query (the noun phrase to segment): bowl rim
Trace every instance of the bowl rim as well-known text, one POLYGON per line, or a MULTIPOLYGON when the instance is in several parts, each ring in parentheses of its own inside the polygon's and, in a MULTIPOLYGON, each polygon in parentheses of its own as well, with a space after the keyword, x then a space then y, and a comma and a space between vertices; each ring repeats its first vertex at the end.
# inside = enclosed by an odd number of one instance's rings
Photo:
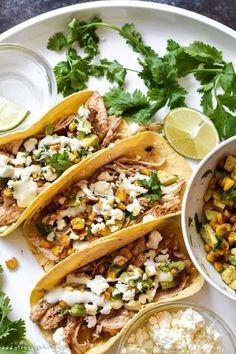
MULTIPOLYGON (((128 337, 132 332, 135 326, 139 327, 138 326, 144 321, 152 315, 158 313, 162 311, 177 311, 183 309, 191 308, 196 311, 202 315, 205 320, 206 318, 205 313, 218 324, 221 329, 223 328, 228 335, 227 339, 231 341, 230 342, 236 354, 236 338, 233 332, 230 327, 217 313, 213 311, 208 309, 207 307, 190 302, 178 301, 173 301, 175 302, 169 301, 171 302, 167 302, 160 304, 155 304, 153 307, 146 310, 139 315, 133 323, 129 326, 127 330, 123 335, 121 339, 117 350, 117 354, 121 354, 121 351, 124 344, 128 337)), ((223 334, 221 330, 221 336, 223 334)), ((215 323, 212 321, 213 325, 215 323)))
MULTIPOLYGON (((230 145, 234 142, 236 143, 236 136, 234 136, 222 142, 217 146, 209 153, 205 156, 203 160, 201 161, 192 175, 187 185, 184 195, 182 204, 181 223, 183 236, 186 247, 190 257, 199 272, 205 279, 209 284, 224 295, 233 300, 236 301, 236 294, 234 295, 223 289, 214 282, 205 272, 199 263, 195 256, 190 243, 188 236, 187 226, 186 224, 187 204, 192 185, 194 181, 198 175, 200 171, 211 159, 218 151, 222 150, 225 146, 230 145)), ((225 284, 223 280, 221 281, 225 284)))
POLYGON ((46 72, 47 81, 49 90, 49 95, 51 96, 52 104, 54 104, 58 93, 57 88, 57 84, 55 76, 52 68, 47 59, 38 52, 28 48, 20 44, 12 42, 4 42, 0 43, 0 55, 3 50, 11 52, 22 53, 32 59, 32 58, 44 68, 46 72))

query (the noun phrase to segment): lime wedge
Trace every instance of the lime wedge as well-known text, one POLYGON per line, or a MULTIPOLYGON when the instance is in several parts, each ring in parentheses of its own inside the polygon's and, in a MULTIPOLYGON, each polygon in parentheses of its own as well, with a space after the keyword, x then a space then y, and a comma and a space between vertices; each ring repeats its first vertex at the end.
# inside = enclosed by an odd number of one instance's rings
POLYGON ((193 159, 200 160, 219 143, 219 138, 218 133, 215 127, 210 119, 199 111, 189 108, 184 107, 180 107, 175 109, 168 113, 164 120, 164 131, 166 138, 171 146, 178 152, 182 155, 193 159))
POLYGON ((24 121, 27 116, 30 112, 26 109, 5 98, 0 96, 0 132, 3 132, 8 131, 16 127, 24 121))

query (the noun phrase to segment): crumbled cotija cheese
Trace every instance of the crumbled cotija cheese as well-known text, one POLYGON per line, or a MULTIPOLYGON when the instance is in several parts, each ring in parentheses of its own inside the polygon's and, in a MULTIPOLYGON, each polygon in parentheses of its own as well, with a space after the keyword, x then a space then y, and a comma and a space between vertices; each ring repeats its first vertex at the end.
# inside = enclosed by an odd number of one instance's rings
POLYGON ((219 354, 223 352, 222 336, 212 324, 208 325, 200 313, 188 307, 185 311, 171 312, 164 311, 152 316, 145 321, 144 325, 131 334, 122 350, 122 354, 172 354, 176 353, 181 354, 219 354))

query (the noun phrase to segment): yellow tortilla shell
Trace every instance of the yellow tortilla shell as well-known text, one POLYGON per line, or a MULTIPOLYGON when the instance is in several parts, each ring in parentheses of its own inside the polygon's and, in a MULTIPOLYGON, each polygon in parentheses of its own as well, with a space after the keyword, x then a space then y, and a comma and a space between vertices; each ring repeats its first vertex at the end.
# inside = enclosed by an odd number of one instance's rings
MULTIPOLYGON (((133 158, 139 155, 145 161, 153 161, 157 162, 165 159, 165 163, 160 167, 171 174, 176 174, 183 177, 187 183, 191 175, 191 169, 186 160, 175 152, 168 144, 165 139, 156 133, 147 131, 128 138, 117 143, 109 147, 104 151, 97 152, 89 159, 78 165, 57 182, 53 184, 50 189, 50 193, 46 193, 42 196, 39 196, 38 200, 31 209, 31 213, 24 225, 24 234, 34 255, 41 266, 47 271, 54 265, 54 262, 49 260, 31 243, 30 238, 34 235, 38 235, 38 231, 34 223, 40 222, 43 215, 43 208, 48 205, 57 193, 61 193, 64 189, 78 181, 87 179, 95 173, 98 168, 122 156, 133 158), (151 153, 145 150, 151 145, 153 148, 151 153)), ((104 238, 111 240, 121 237, 126 237, 126 229, 135 232, 139 229, 139 224, 135 224, 119 231, 90 242, 93 243, 100 243, 104 238)), ((159 218, 145 223, 153 227, 159 218)), ((172 216, 170 214, 163 218, 172 216)), ((76 251, 77 254, 81 251, 76 251)))
MULTIPOLYGON (((75 254, 72 255, 57 265, 44 276, 36 285, 31 294, 31 307, 39 301, 44 295, 45 291, 49 290, 57 286, 66 275, 95 260, 118 249, 123 247, 128 244, 149 233, 151 230, 156 229, 161 233, 163 237, 168 237, 169 234, 174 233, 177 235, 180 245, 182 245, 182 251, 187 255, 188 255, 184 245, 179 220, 170 219, 162 220, 159 219, 154 228, 151 228, 146 225, 139 225, 139 229, 134 233, 127 229, 126 231, 127 237, 115 237, 112 241, 104 238, 99 244, 90 244, 87 249, 81 250, 79 255, 75 254)), ((135 319, 146 310, 153 307, 154 303, 142 306, 142 308, 135 315, 124 327, 121 332, 114 336, 107 339, 104 339, 94 344, 93 348, 87 351, 88 354, 101 354, 106 352, 114 343, 118 341, 121 337, 132 324, 135 319)), ((154 304, 159 304, 182 299, 193 295, 200 290, 204 283, 204 278, 199 273, 195 272, 191 277, 189 286, 182 290, 174 294, 173 293, 167 298, 160 299, 154 304)), ((43 334, 49 342, 53 344, 52 335, 51 333, 40 328, 43 334)))
MULTIPOLYGON (((17 132, 11 133, 0 137, 0 152, 2 146, 8 144, 12 143, 15 141, 23 139, 24 140, 33 136, 34 136, 43 131, 46 125, 55 123, 57 121, 72 114, 76 114, 80 106, 85 103, 88 99, 93 93, 93 91, 81 91, 83 92, 76 93, 66 98, 59 103, 47 112, 40 120, 30 127, 28 129, 17 132)), ((53 184, 54 185, 60 186, 60 182, 67 173, 71 170, 77 166, 75 165, 69 169, 53 183, 42 191, 39 196, 36 197, 24 211, 21 215, 17 222, 8 226, 3 232, 0 232, 0 237, 6 236, 17 228, 30 214, 33 207, 38 204, 39 197, 45 198, 43 197, 47 194, 49 194, 53 184)), ((84 159, 81 163, 83 164, 84 159)), ((88 159, 91 157, 89 155, 88 159)))

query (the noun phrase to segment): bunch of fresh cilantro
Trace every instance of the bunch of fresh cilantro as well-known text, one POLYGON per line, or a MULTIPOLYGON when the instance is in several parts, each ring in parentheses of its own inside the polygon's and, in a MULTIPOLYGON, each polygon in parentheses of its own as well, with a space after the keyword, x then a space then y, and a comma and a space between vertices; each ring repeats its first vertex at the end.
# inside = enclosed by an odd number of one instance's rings
POLYGON ((105 77, 109 82, 117 84, 104 96, 106 106, 110 114, 121 115, 125 118, 144 124, 148 124, 156 112, 163 107, 167 106, 171 109, 186 105, 185 99, 188 92, 180 83, 180 79, 192 73, 200 85, 198 91, 201 96, 201 104, 203 111, 214 123, 222 140, 236 134, 236 117, 233 113, 236 109, 236 76, 233 64, 224 62, 221 51, 212 46, 196 41, 185 47, 170 38, 167 42, 166 54, 161 56, 149 46, 145 45, 141 35, 131 22, 120 28, 103 22, 96 17, 88 23, 75 18, 69 22, 67 36, 60 32, 53 35, 48 42, 48 49, 56 51, 66 49, 66 60, 58 63, 54 68, 59 90, 65 96, 87 87, 87 83, 90 76, 105 77), (115 60, 110 62, 107 58, 98 60, 99 48, 99 39, 96 33, 97 26, 105 27, 117 31, 140 57, 138 59, 141 69, 137 74, 144 82, 147 88, 147 95, 136 89, 132 94, 124 91, 127 70, 136 71, 125 67, 115 60), (75 44, 84 50, 84 57, 78 55, 75 44))
MULTIPOLYGON (((19 354, 24 353, 24 354, 29 352, 29 348, 33 348, 33 345, 26 339, 25 334, 26 334, 25 323, 24 321, 20 319, 14 321, 9 319, 8 315, 12 312, 12 308, 10 304, 10 299, 0 290, 0 354, 19 354)), ((0 264, 0 274, 4 270, 0 264)))

